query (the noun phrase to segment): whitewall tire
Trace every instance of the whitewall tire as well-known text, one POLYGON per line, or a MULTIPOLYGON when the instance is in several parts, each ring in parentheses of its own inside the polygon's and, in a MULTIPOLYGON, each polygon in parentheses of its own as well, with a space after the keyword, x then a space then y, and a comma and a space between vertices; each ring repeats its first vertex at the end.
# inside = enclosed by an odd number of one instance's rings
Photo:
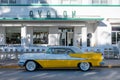
POLYGON ((35 71, 37 67, 37 64, 33 61, 28 61, 25 66, 25 68, 26 70, 32 72, 30 71, 35 71))
POLYGON ((84 71, 88 71, 89 70, 91 66, 90 63, 86 62, 83 62, 78 65, 78 66, 80 70, 84 71))

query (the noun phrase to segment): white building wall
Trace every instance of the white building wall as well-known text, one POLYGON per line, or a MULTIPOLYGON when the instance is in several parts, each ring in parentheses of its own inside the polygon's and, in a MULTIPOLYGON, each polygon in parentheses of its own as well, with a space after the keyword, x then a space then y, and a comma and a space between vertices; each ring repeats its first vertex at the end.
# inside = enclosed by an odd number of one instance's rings
POLYGON ((106 47, 111 46, 111 26, 109 25, 110 24, 104 21, 103 23, 99 23, 97 29, 97 45, 100 47, 106 47))
POLYGON ((94 41, 94 46, 96 46, 97 48, 98 44, 98 38, 97 33, 98 35, 97 28, 98 24, 97 23, 99 22, 97 22, 95 23, 93 29, 94 27, 93 32, 94 30, 94 34, 93 38, 95 42, 94 41))

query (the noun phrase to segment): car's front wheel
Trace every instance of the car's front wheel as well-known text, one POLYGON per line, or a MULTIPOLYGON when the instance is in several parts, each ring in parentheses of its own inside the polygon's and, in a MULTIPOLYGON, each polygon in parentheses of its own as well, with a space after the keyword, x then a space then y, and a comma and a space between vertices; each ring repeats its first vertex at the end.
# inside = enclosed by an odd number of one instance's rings
POLYGON ((33 61, 28 61, 25 65, 25 69, 28 71, 35 71, 37 67, 37 64, 33 61))
POLYGON ((80 70, 84 71, 88 71, 89 70, 91 66, 90 63, 86 62, 81 62, 78 66, 80 70))

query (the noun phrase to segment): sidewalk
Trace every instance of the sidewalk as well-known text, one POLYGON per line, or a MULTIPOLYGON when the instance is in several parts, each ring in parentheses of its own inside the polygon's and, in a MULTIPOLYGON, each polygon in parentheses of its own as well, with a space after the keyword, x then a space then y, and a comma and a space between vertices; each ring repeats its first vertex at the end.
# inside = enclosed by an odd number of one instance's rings
POLYGON ((110 67, 108 68, 116 67, 120 67, 120 59, 106 59, 105 61, 104 59, 105 65, 102 67, 110 67))
MULTIPOLYGON (((5 61, 0 61, 0 68, 22 68, 17 65, 18 61, 19 60, 3 60, 5 61)), ((120 67, 120 59, 108 59, 103 61, 105 62, 104 66, 102 66, 102 68, 105 67, 111 68, 116 67, 120 67)))

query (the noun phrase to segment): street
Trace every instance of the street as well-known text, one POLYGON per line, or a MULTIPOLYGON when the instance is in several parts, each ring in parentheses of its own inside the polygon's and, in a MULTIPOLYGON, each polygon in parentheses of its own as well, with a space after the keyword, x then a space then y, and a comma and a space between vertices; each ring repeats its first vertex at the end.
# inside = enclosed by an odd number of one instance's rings
POLYGON ((53 70, 52 68, 52 70, 50 69, 38 70, 34 72, 28 72, 23 69, 0 69, 0 80, 120 80, 120 68, 97 68, 93 69, 87 72, 83 72, 75 69, 57 69, 53 70))

